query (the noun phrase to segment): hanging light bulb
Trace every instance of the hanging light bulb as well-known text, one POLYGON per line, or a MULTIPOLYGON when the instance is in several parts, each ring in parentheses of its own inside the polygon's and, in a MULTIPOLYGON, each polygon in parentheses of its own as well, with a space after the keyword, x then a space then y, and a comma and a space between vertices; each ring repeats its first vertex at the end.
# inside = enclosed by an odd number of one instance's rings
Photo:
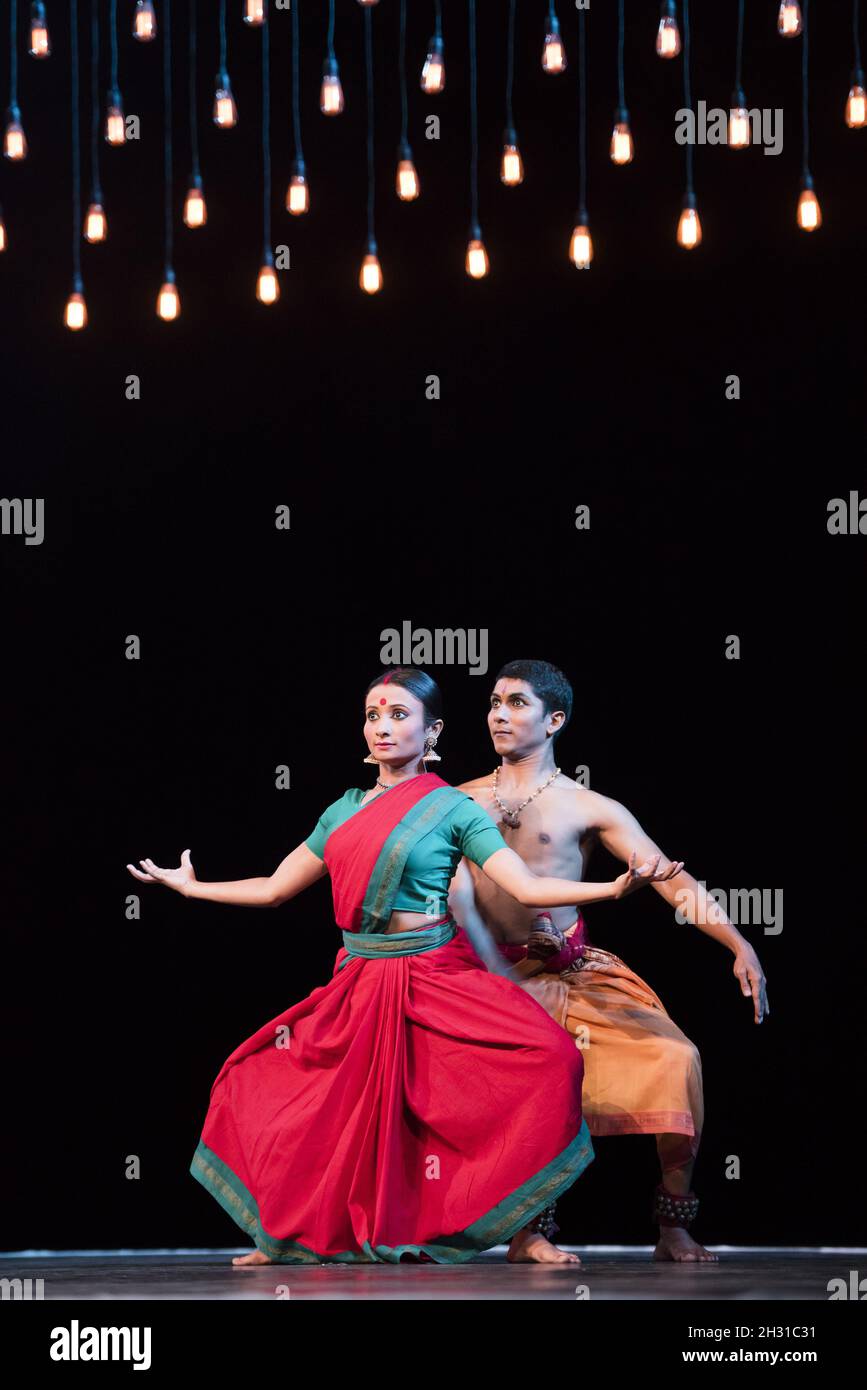
POLYGON ((504 140, 500 168, 500 177, 503 184, 510 187, 518 186, 522 183, 524 175, 523 161, 518 147, 515 127, 505 127, 503 139, 504 140))
POLYGON ((91 244, 105 241, 107 237, 107 221, 103 206, 98 202, 94 201, 89 204, 86 214, 83 234, 86 241, 91 244))
POLYGON ((398 160, 396 176, 396 190, 398 198, 402 201, 414 201, 420 196, 420 185, 410 146, 406 141, 401 141, 398 151, 398 160))
POLYGON ((344 93, 339 74, 337 59, 328 57, 323 64, 323 72, 320 93, 320 110, 322 114, 331 116, 341 114, 344 109, 344 93))
POLYGON ((285 205, 286 209, 293 215, 299 215, 306 214, 309 210, 309 188, 306 178, 306 166, 304 161, 296 159, 293 163, 293 170, 287 190, 285 205))
POLYGON ((0 252, 6 251, 7 245, 7 237, 6 228, 2 212, 2 206, 0 206, 0 252))
POLYGON ((437 94, 443 91, 445 84, 444 45, 442 36, 435 34, 430 40, 421 76, 421 89, 428 94, 437 94))
POLYGON ((677 228, 677 243, 685 249, 693 249, 701 244, 702 236, 702 231, 694 193, 686 193, 677 228))
POLYGON ((589 269, 593 255, 593 249, 592 240, 589 229, 589 221, 586 209, 579 210, 570 240, 569 255, 574 266, 579 269, 589 269))
POLYGON ((812 231, 820 227, 822 222, 821 209, 813 188, 812 175, 805 174, 802 181, 802 190, 799 197, 797 209, 797 219, 800 229, 807 231, 812 231))
POLYGON ((661 15, 656 38, 656 52, 659 57, 666 59, 673 59, 681 52, 681 38, 676 16, 676 9, 675 0, 665 0, 661 7, 661 15))
POLYGON ((180 300, 175 281, 175 275, 173 269, 167 269, 166 277, 160 289, 157 301, 157 314, 163 321, 172 321, 178 318, 180 314, 180 300))
POLYGON ((156 18, 152 0, 136 0, 136 7, 133 19, 132 32, 134 39, 144 42, 155 39, 157 32, 156 18))
POLYGON ((104 130, 104 138, 109 144, 114 146, 123 145, 126 139, 125 128, 125 120, 119 91, 115 89, 108 95, 108 104, 104 130))
POLYGON ((194 175, 189 186, 186 194, 183 212, 183 220, 186 226, 193 229, 206 225, 207 219, 207 209, 203 191, 203 184, 201 175, 194 175))
POLYGON ((280 291, 279 284, 273 262, 273 254, 269 248, 264 252, 262 263, 259 270, 256 287, 256 297, 262 303, 268 305, 275 303, 279 299, 280 291))
POLYGON ((782 0, 779 9, 777 23, 778 32, 785 37, 797 37, 802 31, 802 19, 800 6, 797 0, 782 0))
POLYGON ((228 74, 225 70, 217 74, 213 110, 213 118, 214 124, 223 129, 234 127, 237 123, 238 117, 237 109, 228 74))
POLYGON ((28 149, 26 138, 20 120, 20 109, 16 106, 9 106, 7 114, 8 119, 5 130, 3 152, 5 157, 11 161, 21 161, 27 157, 28 149))
POLYGON ((471 228, 470 239, 467 246, 465 264, 466 273, 473 279, 485 278, 489 272, 489 258, 481 234, 480 226, 476 225, 471 228))
POLYGON ((542 67, 545 72, 556 75, 565 71, 567 65, 565 51, 560 32, 559 20, 552 10, 549 14, 549 27, 545 37, 542 59, 542 67))
POLYGON ((733 92, 728 125, 728 146, 733 149, 741 149, 751 146, 751 131, 749 114, 743 90, 739 88, 733 92))
POLYGON ((615 122, 612 133, 610 145, 610 158, 615 165, 624 165, 632 162, 634 155, 634 145, 628 119, 628 112, 625 107, 619 107, 615 114, 615 122))
POLYGON ((64 314, 64 322, 66 327, 73 331, 83 329, 87 324, 87 310, 83 292, 83 283, 77 275, 74 279, 74 287, 66 302, 64 314))
POLYGON ((29 54, 36 58, 44 58, 51 55, 51 44, 46 20, 45 7, 44 3, 38 3, 34 0, 31 6, 30 37, 29 54))
POLYGON ((359 285, 367 294, 375 294, 381 290, 383 282, 382 271, 377 252, 377 243, 371 239, 368 243, 368 250, 362 261, 359 278, 359 285))
POLYGON ((264 22, 264 9, 263 0, 244 0, 243 13, 243 19, 246 24, 253 26, 261 26, 264 22))
POLYGON ((852 73, 852 82, 846 103, 845 114, 846 125, 851 129, 859 129, 864 127, 867 122, 867 95, 864 84, 864 72, 857 67, 852 73))

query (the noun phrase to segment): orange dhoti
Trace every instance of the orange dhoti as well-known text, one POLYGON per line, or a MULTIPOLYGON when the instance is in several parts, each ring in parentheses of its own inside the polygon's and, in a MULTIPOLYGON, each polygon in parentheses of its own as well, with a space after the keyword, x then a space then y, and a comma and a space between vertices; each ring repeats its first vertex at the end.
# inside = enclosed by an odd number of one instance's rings
MULTIPOLYGON (((672 1149, 664 1168, 679 1167, 696 1157, 704 1118, 701 1062, 698 1049, 676 1025, 651 987, 614 954, 585 944, 581 955, 564 970, 558 970, 557 961, 546 962, 542 973, 518 981, 574 1039, 584 1059, 583 1113, 592 1137, 632 1133, 677 1134, 685 1137, 679 1153, 672 1149)), ((564 935, 582 939, 584 926, 581 916, 564 935)), ((508 946, 503 952, 514 962, 517 948, 508 946)))

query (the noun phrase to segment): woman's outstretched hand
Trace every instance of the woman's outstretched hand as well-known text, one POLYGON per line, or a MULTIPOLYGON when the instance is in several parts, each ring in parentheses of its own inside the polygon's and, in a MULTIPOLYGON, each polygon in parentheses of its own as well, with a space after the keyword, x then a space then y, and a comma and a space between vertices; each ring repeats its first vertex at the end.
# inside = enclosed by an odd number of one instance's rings
POLYGON ((138 862, 143 866, 144 872, 137 869, 130 863, 126 866, 130 873, 140 881, 161 883, 168 887, 185 895, 189 884, 197 880, 191 863, 190 850, 186 849, 182 853, 180 866, 175 869, 167 869, 156 866, 150 859, 143 859, 138 862))
POLYGON ((661 855, 657 853, 638 868, 635 863, 636 855, 634 850, 630 855, 628 870, 614 880, 614 897, 620 899, 646 884, 670 879, 677 875, 684 867, 684 861, 673 861, 666 870, 659 872, 658 867, 661 855))

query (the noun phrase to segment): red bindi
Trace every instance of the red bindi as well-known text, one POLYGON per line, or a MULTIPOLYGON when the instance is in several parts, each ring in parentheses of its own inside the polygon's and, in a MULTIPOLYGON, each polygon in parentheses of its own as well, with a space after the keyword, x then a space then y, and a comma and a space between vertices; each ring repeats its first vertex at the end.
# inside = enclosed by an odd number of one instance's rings
POLYGON ((387 702, 385 698, 381 698, 380 703, 381 707, 382 706, 386 705, 387 702))

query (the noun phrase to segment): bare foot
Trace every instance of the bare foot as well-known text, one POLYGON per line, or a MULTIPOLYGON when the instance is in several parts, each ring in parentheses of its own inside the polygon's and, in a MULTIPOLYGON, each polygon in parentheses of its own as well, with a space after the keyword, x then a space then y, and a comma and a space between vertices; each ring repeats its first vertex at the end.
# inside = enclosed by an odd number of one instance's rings
POLYGON ((526 1227, 520 1229, 512 1239, 507 1256, 509 1262, 571 1263, 581 1265, 578 1255, 563 1251, 550 1242, 540 1232, 530 1232, 526 1227))
POLYGON ((233 1265, 251 1265, 272 1264, 271 1259, 257 1249, 242 1257, 233 1257, 232 1261, 233 1265))
POLYGON ((654 1252, 654 1260, 670 1260, 678 1262, 718 1262, 719 1257, 696 1242, 689 1234, 687 1230, 681 1227, 661 1227, 659 1240, 654 1252))

